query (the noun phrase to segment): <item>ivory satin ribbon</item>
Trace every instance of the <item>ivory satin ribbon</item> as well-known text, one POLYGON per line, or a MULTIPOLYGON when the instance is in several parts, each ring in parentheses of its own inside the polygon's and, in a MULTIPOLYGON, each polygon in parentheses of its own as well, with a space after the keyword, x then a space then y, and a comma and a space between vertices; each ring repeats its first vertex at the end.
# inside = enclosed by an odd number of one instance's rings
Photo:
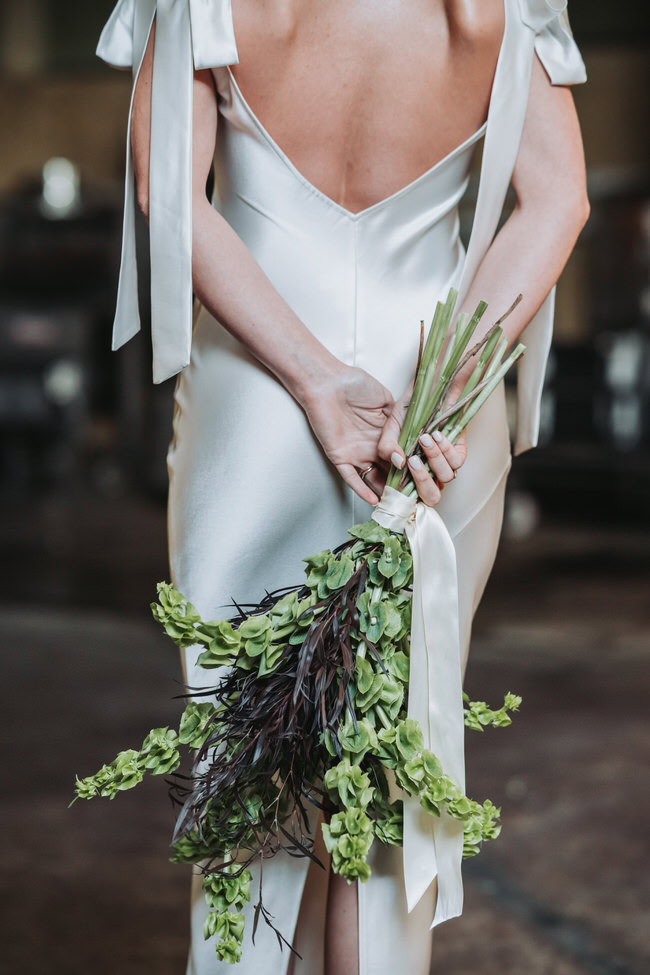
POLYGON ((151 133, 149 179, 149 227, 151 291, 151 325, 154 383, 160 383, 189 364, 192 332, 192 107, 194 70, 238 63, 230 0, 119 0, 99 37, 96 54, 112 66, 132 68, 134 80, 127 130, 125 196, 121 265, 111 347, 116 350, 140 330, 136 251, 134 166, 130 142, 133 94, 154 18, 156 22, 151 99, 151 133))
MULTIPOLYGON (((413 583, 408 708, 406 714, 420 724, 424 738, 424 746, 438 757, 445 772, 465 791, 464 749, 464 722, 458 612, 457 567, 454 545, 444 522, 436 510, 387 486, 371 517, 382 526, 398 534, 406 534, 413 556, 413 583)), ((403 862, 407 908, 410 914, 437 875, 438 885, 436 906, 431 927, 462 913, 463 889, 461 870, 464 824, 443 811, 439 819, 427 813, 417 799, 404 794, 403 862)))

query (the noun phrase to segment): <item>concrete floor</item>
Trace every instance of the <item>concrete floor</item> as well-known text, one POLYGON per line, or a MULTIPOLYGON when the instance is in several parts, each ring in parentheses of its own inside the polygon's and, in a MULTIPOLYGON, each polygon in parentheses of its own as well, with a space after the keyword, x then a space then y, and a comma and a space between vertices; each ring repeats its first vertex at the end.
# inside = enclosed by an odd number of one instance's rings
MULTIPOLYGON (((604 526, 598 531, 553 524, 522 541, 504 542, 476 622, 466 686, 471 695, 497 704, 506 689, 522 694, 524 703, 511 728, 467 733, 467 776, 470 795, 491 798, 502 807, 503 835, 465 866, 465 914, 435 929, 433 972, 448 975, 575 975, 585 973, 644 975, 650 971, 650 877, 648 851, 650 736, 650 619, 648 599, 650 536, 604 526)), ((167 577, 163 507, 135 499, 101 500, 81 497, 4 506, 0 542, 5 573, 0 591, 0 611, 7 717, 5 722, 2 940, 0 971, 12 975, 183 975, 188 936, 189 868, 166 862, 173 819, 163 780, 151 780, 113 800, 77 801, 69 810, 75 774, 87 775, 128 745, 138 746, 149 727, 175 723, 182 705, 172 698, 183 691, 176 649, 149 620, 147 607, 157 580, 167 577)))

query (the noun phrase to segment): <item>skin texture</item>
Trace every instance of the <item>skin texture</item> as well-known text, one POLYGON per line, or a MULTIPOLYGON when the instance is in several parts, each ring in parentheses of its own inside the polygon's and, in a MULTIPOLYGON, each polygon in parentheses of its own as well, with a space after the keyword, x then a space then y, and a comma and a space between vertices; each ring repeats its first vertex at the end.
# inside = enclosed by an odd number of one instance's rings
MULTIPOLYGON (((353 212, 366 208, 411 182, 474 133, 485 121, 504 23, 504 0, 328 0, 232 0, 240 62, 232 71, 253 111, 303 175, 329 197, 353 212)), ((193 284, 199 299, 282 383, 304 409, 316 436, 346 482, 366 501, 376 504, 391 454, 404 462, 397 440, 411 388, 395 402, 391 392, 364 371, 341 363, 315 338, 282 299, 238 236, 206 199, 205 186, 214 151, 218 120, 216 93, 211 71, 195 71, 193 155, 193 284), (357 473, 373 462, 378 468, 365 485, 357 473)), ((582 142, 570 88, 552 85, 535 56, 525 126, 513 176, 516 204, 481 263, 461 310, 471 311, 482 298, 494 313, 476 335, 507 309, 519 291, 525 296, 504 326, 511 342, 517 339, 558 279, 589 213, 582 142)), ((331 874, 326 930, 326 975, 357 975, 357 888, 331 874)), ((151 74, 154 30, 140 72, 134 102, 132 136, 139 205, 147 216, 151 74)), ((422 501, 433 506, 439 502, 442 489, 466 458, 464 439, 453 447, 444 439, 422 445, 436 477, 417 467, 410 467, 422 501)), ((448 399, 453 403, 473 367, 471 361, 448 399)))

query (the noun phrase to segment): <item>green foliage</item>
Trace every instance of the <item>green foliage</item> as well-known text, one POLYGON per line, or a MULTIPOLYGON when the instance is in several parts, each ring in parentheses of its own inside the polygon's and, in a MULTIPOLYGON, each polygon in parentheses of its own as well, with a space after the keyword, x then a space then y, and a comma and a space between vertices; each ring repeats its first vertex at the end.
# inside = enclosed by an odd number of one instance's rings
POLYGON ((144 740, 140 756, 143 768, 147 769, 152 775, 159 775, 166 774, 176 769, 180 763, 180 755, 178 749, 178 734, 174 731, 167 728, 160 728, 151 730, 144 740))
POLYGON ((356 525, 348 529, 348 534, 354 538, 359 539, 371 545, 380 544, 392 537, 391 532, 382 526, 377 522, 372 519, 356 525))
POLYGON ((381 671, 376 663, 371 663, 369 659, 357 656, 356 665, 357 682, 355 704, 358 712, 364 715, 368 714, 374 718, 374 706, 379 703, 391 719, 395 719, 401 707, 404 697, 404 685, 390 673, 386 674, 381 671))
POLYGON ((204 877, 202 884, 207 904, 211 909, 223 912, 227 910, 240 911, 243 907, 246 901, 250 900, 250 889, 252 878, 251 871, 234 864, 226 868, 224 872, 208 874, 204 877))
POLYGON ((218 710, 209 702, 198 702, 192 701, 186 707, 180 721, 178 737, 180 743, 186 745, 191 749, 199 749, 210 732, 210 722, 218 710))
POLYGON ((332 816, 329 824, 323 822, 321 827, 326 848, 331 856, 332 869, 337 873, 347 878, 349 883, 356 878, 365 883, 371 874, 366 859, 373 840, 374 832, 372 821, 360 807, 351 807, 332 816))
POLYGON ((83 779, 76 778, 76 798, 90 799, 99 796, 107 797, 113 799, 119 792, 132 788, 141 781, 145 773, 140 760, 140 753, 132 749, 127 749, 119 753, 112 763, 105 765, 96 773, 83 779))
MULTIPOLYGON (((411 586, 413 563, 407 540, 370 521, 349 529, 354 542, 335 553, 326 549, 306 558, 306 589, 290 592, 236 623, 226 620, 202 621, 195 608, 171 585, 160 583, 152 613, 179 647, 202 646, 197 663, 206 669, 233 666, 269 680, 288 654, 295 654, 311 628, 344 587, 353 594, 358 617, 354 617, 350 601, 339 600, 340 622, 348 626, 354 669, 349 689, 357 725, 346 707, 335 734, 329 729, 321 734, 323 786, 337 810, 321 828, 334 871, 351 881, 366 881, 371 874, 366 858, 375 838, 383 844, 400 846, 403 842, 403 801, 390 799, 385 771, 393 771, 397 785, 435 818, 447 814, 463 822, 463 857, 476 855, 484 842, 500 835, 500 810, 488 799, 481 803, 464 795, 424 743, 421 727, 407 716, 410 661, 411 586), (365 570, 365 586, 360 593, 349 583, 365 570)), ((173 843, 171 862, 195 864, 216 858, 227 858, 233 849, 255 849, 264 812, 277 802, 277 823, 284 824, 294 808, 270 775, 246 790, 222 790, 206 800, 199 825, 173 843)), ((219 710, 206 701, 190 701, 182 712, 178 732, 168 728, 151 729, 140 750, 125 750, 93 776, 76 780, 76 798, 110 797, 137 785, 147 772, 156 776, 175 772, 180 762, 180 745, 197 751, 219 726, 219 710)), ((216 937, 216 957, 230 964, 241 958, 244 923, 243 905, 250 899, 250 870, 236 877, 236 865, 205 876, 203 886, 209 909, 204 928, 205 938, 216 937)), ((463 694, 465 726, 476 730, 509 725, 522 699, 508 691, 498 710, 463 694)), ((236 737, 226 745, 226 753, 234 755, 245 746, 246 738, 236 737)))
POLYGON ((369 575, 370 581, 375 585, 388 585, 393 592, 398 592, 411 584, 413 563, 412 557, 405 536, 390 535, 384 542, 383 547, 368 557, 369 575))
POLYGON ((99 796, 113 799, 118 793, 132 788, 141 782, 146 772, 155 775, 166 774, 176 769, 180 762, 177 733, 169 728, 158 728, 150 731, 143 743, 141 750, 128 749, 120 752, 110 764, 104 765, 93 775, 81 779, 77 777, 75 786, 76 798, 90 799, 99 796))
POLYGON ((374 796, 375 790, 370 784, 370 777, 362 771, 359 765, 351 765, 349 759, 344 758, 339 764, 328 769, 324 777, 324 784, 333 801, 337 801, 346 808, 357 806, 365 809, 374 796))
POLYGON ((403 846, 403 800, 396 800, 392 803, 382 798, 377 798, 373 804, 372 809, 376 839, 387 845, 403 846))
POLYGON ((517 711, 522 701, 520 696, 507 692, 504 697, 504 703, 500 709, 493 710, 483 701, 470 701, 468 694, 463 691, 463 698, 467 705, 464 711, 464 722, 466 727, 482 732, 486 726, 500 727, 509 726, 513 722, 507 711, 517 711))
POLYGON ((203 642, 207 641, 207 649, 200 654, 197 661, 200 666, 207 669, 230 665, 237 659, 240 649, 241 638, 239 633, 229 621, 216 621, 202 624, 200 628, 203 638, 203 642))
POLYGON ((205 941, 214 936, 218 937, 215 948, 218 959, 232 964, 240 961, 244 928, 244 915, 241 911, 244 905, 250 899, 251 871, 233 865, 225 868, 224 872, 208 874, 204 876, 202 885, 207 904, 210 909, 204 920, 203 932, 205 941))
POLYGON ((173 585, 162 582, 157 584, 158 603, 151 603, 151 609, 155 619, 162 625, 166 632, 179 647, 188 647, 197 642, 196 635, 196 625, 201 622, 200 617, 194 606, 179 593, 173 585))
POLYGON ((479 853, 482 842, 498 838, 501 831, 501 826, 497 821, 500 815, 501 810, 488 799, 481 804, 470 799, 471 811, 465 822, 464 833, 463 857, 468 858, 479 853))
POLYGON ((343 750, 353 756, 359 764, 367 752, 377 747, 377 733, 367 718, 358 719, 356 732, 350 714, 346 712, 346 716, 339 727, 338 738, 343 750))

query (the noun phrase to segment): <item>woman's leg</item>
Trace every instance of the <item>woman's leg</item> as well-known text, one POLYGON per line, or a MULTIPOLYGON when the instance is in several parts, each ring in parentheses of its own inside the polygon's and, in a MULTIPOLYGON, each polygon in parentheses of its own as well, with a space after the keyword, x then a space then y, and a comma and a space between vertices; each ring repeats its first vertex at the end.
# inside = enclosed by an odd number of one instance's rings
POLYGON ((325 933, 325 975, 358 975, 358 881, 349 884, 346 879, 330 870, 325 933))

